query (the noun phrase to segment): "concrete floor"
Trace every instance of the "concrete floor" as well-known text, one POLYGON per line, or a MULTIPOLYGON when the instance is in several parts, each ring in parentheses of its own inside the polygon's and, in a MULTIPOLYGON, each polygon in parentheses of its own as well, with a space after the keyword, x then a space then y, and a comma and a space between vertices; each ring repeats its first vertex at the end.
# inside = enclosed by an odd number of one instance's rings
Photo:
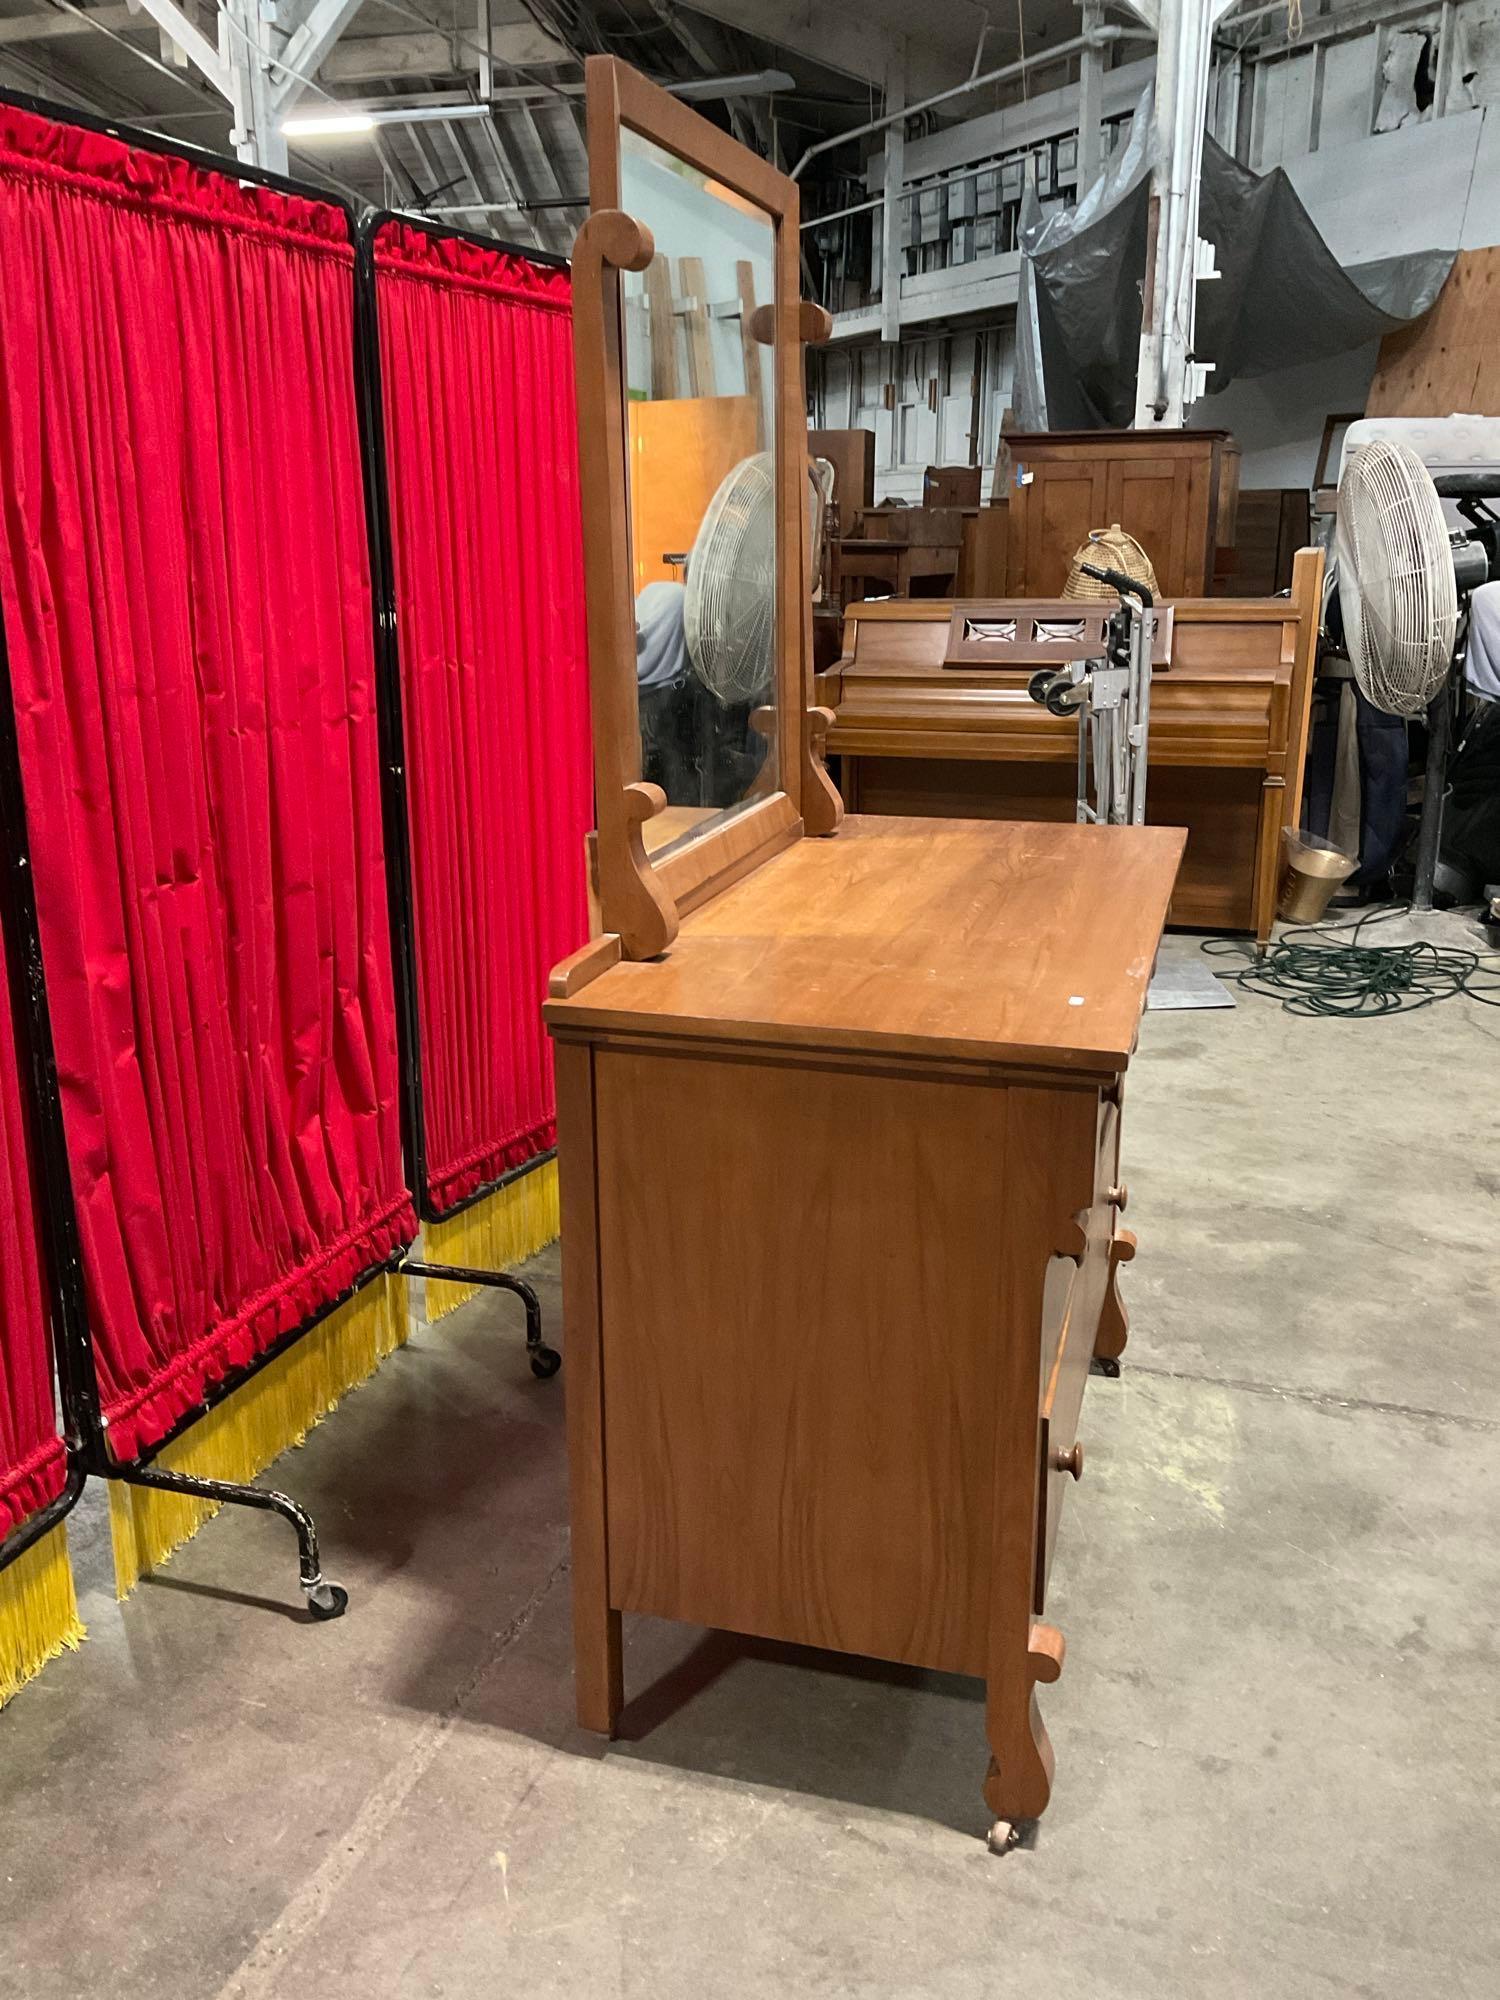
MULTIPOLYGON (((1142 1255, 1127 1279, 1135 1326, 1124 1378, 1088 1392, 1089 1473, 1063 1533, 1055 1616, 1070 1640, 1066 1673, 1043 1697, 1059 1760, 1055 1799, 1031 1846, 996 1862, 983 1848, 981 1692, 976 1685, 639 1623, 628 1629, 626 1739, 602 1751, 571 1727, 561 1389, 531 1381, 508 1307, 487 1303, 415 1341, 277 1471, 317 1512, 331 1568, 353 1592, 345 1621, 310 1627, 293 1610, 291 1540, 261 1517, 223 1516, 119 1611, 108 1593, 97 1516, 78 1530, 92 1643, 48 1672, 0 1717, 0 1989, 20 2000, 221 2000, 769 1996, 1192 1996, 1492 1998, 1500 1959, 1500 1537, 1500 1150, 1496 1114, 1500 1014, 1460 1002, 1380 1023, 1300 1022, 1249 998, 1234 1013, 1150 1014, 1128 1088, 1128 1172, 1142 1255)), ((554 1252, 534 1272, 557 1313, 554 1252)))

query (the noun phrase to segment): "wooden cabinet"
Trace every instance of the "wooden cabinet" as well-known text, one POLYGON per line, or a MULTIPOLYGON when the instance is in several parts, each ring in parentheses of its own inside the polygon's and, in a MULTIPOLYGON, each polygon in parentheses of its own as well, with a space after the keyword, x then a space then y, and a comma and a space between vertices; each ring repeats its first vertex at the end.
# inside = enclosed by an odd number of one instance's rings
POLYGON ((826 460, 834 469, 834 498, 846 527, 857 510, 873 508, 875 501, 875 433, 868 429, 809 430, 807 441, 808 454, 813 458, 826 460))
POLYGON ((1113 1276, 1134 1246, 1118 1224, 1118 1104, 1183 843, 1177 829, 843 817, 820 750, 831 716, 811 704, 801 342, 827 331, 827 316, 799 303, 797 187, 623 64, 594 57, 586 64, 592 212, 577 241, 574 290, 598 832, 598 936, 553 972, 545 1014, 556 1050, 577 1710, 584 1727, 612 1734, 624 1700, 621 1614, 637 1612, 983 1678, 988 1808, 1000 1822, 1035 1817, 1047 1803, 1054 1765, 1034 1691, 1062 1670, 1063 1637, 1043 1616, 1063 1494, 1076 1475, 1084 1384, 1095 1355, 1112 1367, 1126 1336, 1113 1276), (755 725, 778 749, 738 808, 684 823, 641 773, 619 278, 649 265, 658 200, 674 213, 686 187, 727 208, 732 244, 751 206, 776 229, 776 308, 759 321, 778 381, 775 506, 777 677, 755 725), (622 209, 622 133, 643 136, 692 171, 645 189, 641 216, 622 209))
POLYGON ((1169 434, 1116 432, 1016 433, 1007 435, 1009 523, 1007 591, 1016 596, 1055 597, 1062 591, 1074 553, 1090 532, 1118 523, 1141 543, 1152 560, 1163 596, 1204 596, 1211 585, 1217 548, 1233 543, 1239 450, 1225 431, 1183 431, 1169 434))
POLYGON ((831 841, 799 841, 692 914, 663 958, 609 965, 580 988, 563 968, 545 1013, 556 1044, 579 1715, 585 1727, 612 1734, 623 1701, 620 1614, 640 1613, 978 1677, 986 1682, 987 1804, 1004 1821, 1035 1817, 1049 1800, 1053 1758, 1033 1693, 1062 1669, 1063 1635, 1043 1619, 1059 1522, 1085 1455, 1084 1391, 1094 1357, 1114 1367, 1127 1333, 1115 1281, 1135 1242, 1120 1225, 1119 1097, 1184 836, 1173 829, 849 818, 831 841))

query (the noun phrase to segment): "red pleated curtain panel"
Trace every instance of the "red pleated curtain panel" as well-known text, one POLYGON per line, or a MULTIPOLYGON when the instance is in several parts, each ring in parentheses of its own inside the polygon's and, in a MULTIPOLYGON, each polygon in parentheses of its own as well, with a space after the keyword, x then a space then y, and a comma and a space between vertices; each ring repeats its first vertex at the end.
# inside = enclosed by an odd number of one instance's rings
MULTIPOLYGON (((0 1557, 20 1548, 22 1534, 63 1491, 67 1473, 57 1417, 48 1315, 44 1292, 26 1098, 11 1010, 8 953, 0 935, 0 1557)), ((63 1525, 41 1534, 0 1571, 0 1706, 50 1658, 81 1636, 63 1525)))
MULTIPOLYGON (((326 1308, 411 1239, 416 1225, 401 1162, 395 1005, 382 845, 370 573, 354 380, 351 222, 339 206, 266 189, 104 136, 0 106, 0 491, 5 511, 0 573, 44 962, 104 1413, 117 1460, 150 1448, 202 1404, 207 1391, 326 1308)), ((270 1460, 400 1337, 401 1301, 380 1277, 161 1460, 238 1479, 270 1460)), ((112 1488, 121 1583, 194 1525, 192 1505, 112 1488)))
MULTIPOLYGON (((556 1236, 555 1090, 540 1010, 550 968, 587 938, 584 840, 594 819, 568 271, 396 219, 379 224, 373 243, 398 642, 407 758, 426 1163, 423 1203, 428 1250, 444 1261, 501 1268, 556 1236)), ((428 1310, 440 1313, 465 1295, 457 1287, 433 1286, 428 1310)))

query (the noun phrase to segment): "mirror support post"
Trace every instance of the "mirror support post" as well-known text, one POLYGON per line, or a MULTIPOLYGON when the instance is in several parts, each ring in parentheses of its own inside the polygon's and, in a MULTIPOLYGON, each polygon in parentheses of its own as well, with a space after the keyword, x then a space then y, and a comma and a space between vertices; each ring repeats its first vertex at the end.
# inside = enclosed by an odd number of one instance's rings
POLYGON ((619 209, 603 209, 589 216, 578 236, 574 256, 573 315, 589 648, 591 657, 600 904, 606 928, 619 935, 625 956, 635 960, 656 956, 670 945, 678 932, 677 908, 645 856, 641 827, 666 805, 661 788, 640 783, 641 743, 636 691, 635 632, 629 591, 621 592, 616 579, 630 577, 627 452, 620 401, 608 388, 622 379, 618 271, 645 269, 655 252, 652 236, 643 224, 619 209))

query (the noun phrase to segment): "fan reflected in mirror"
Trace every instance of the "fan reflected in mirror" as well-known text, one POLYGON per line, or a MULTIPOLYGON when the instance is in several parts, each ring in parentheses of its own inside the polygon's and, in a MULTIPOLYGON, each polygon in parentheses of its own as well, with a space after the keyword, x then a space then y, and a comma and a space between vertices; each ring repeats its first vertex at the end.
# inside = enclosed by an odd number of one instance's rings
POLYGON ((771 218, 749 200, 627 129, 621 135, 621 205, 650 230, 656 253, 643 271, 622 273, 623 346, 629 401, 629 514, 636 625, 642 777, 662 787, 669 806, 645 831, 655 853, 697 836, 781 785, 776 726, 775 348, 765 342, 775 298, 775 236, 771 218))

